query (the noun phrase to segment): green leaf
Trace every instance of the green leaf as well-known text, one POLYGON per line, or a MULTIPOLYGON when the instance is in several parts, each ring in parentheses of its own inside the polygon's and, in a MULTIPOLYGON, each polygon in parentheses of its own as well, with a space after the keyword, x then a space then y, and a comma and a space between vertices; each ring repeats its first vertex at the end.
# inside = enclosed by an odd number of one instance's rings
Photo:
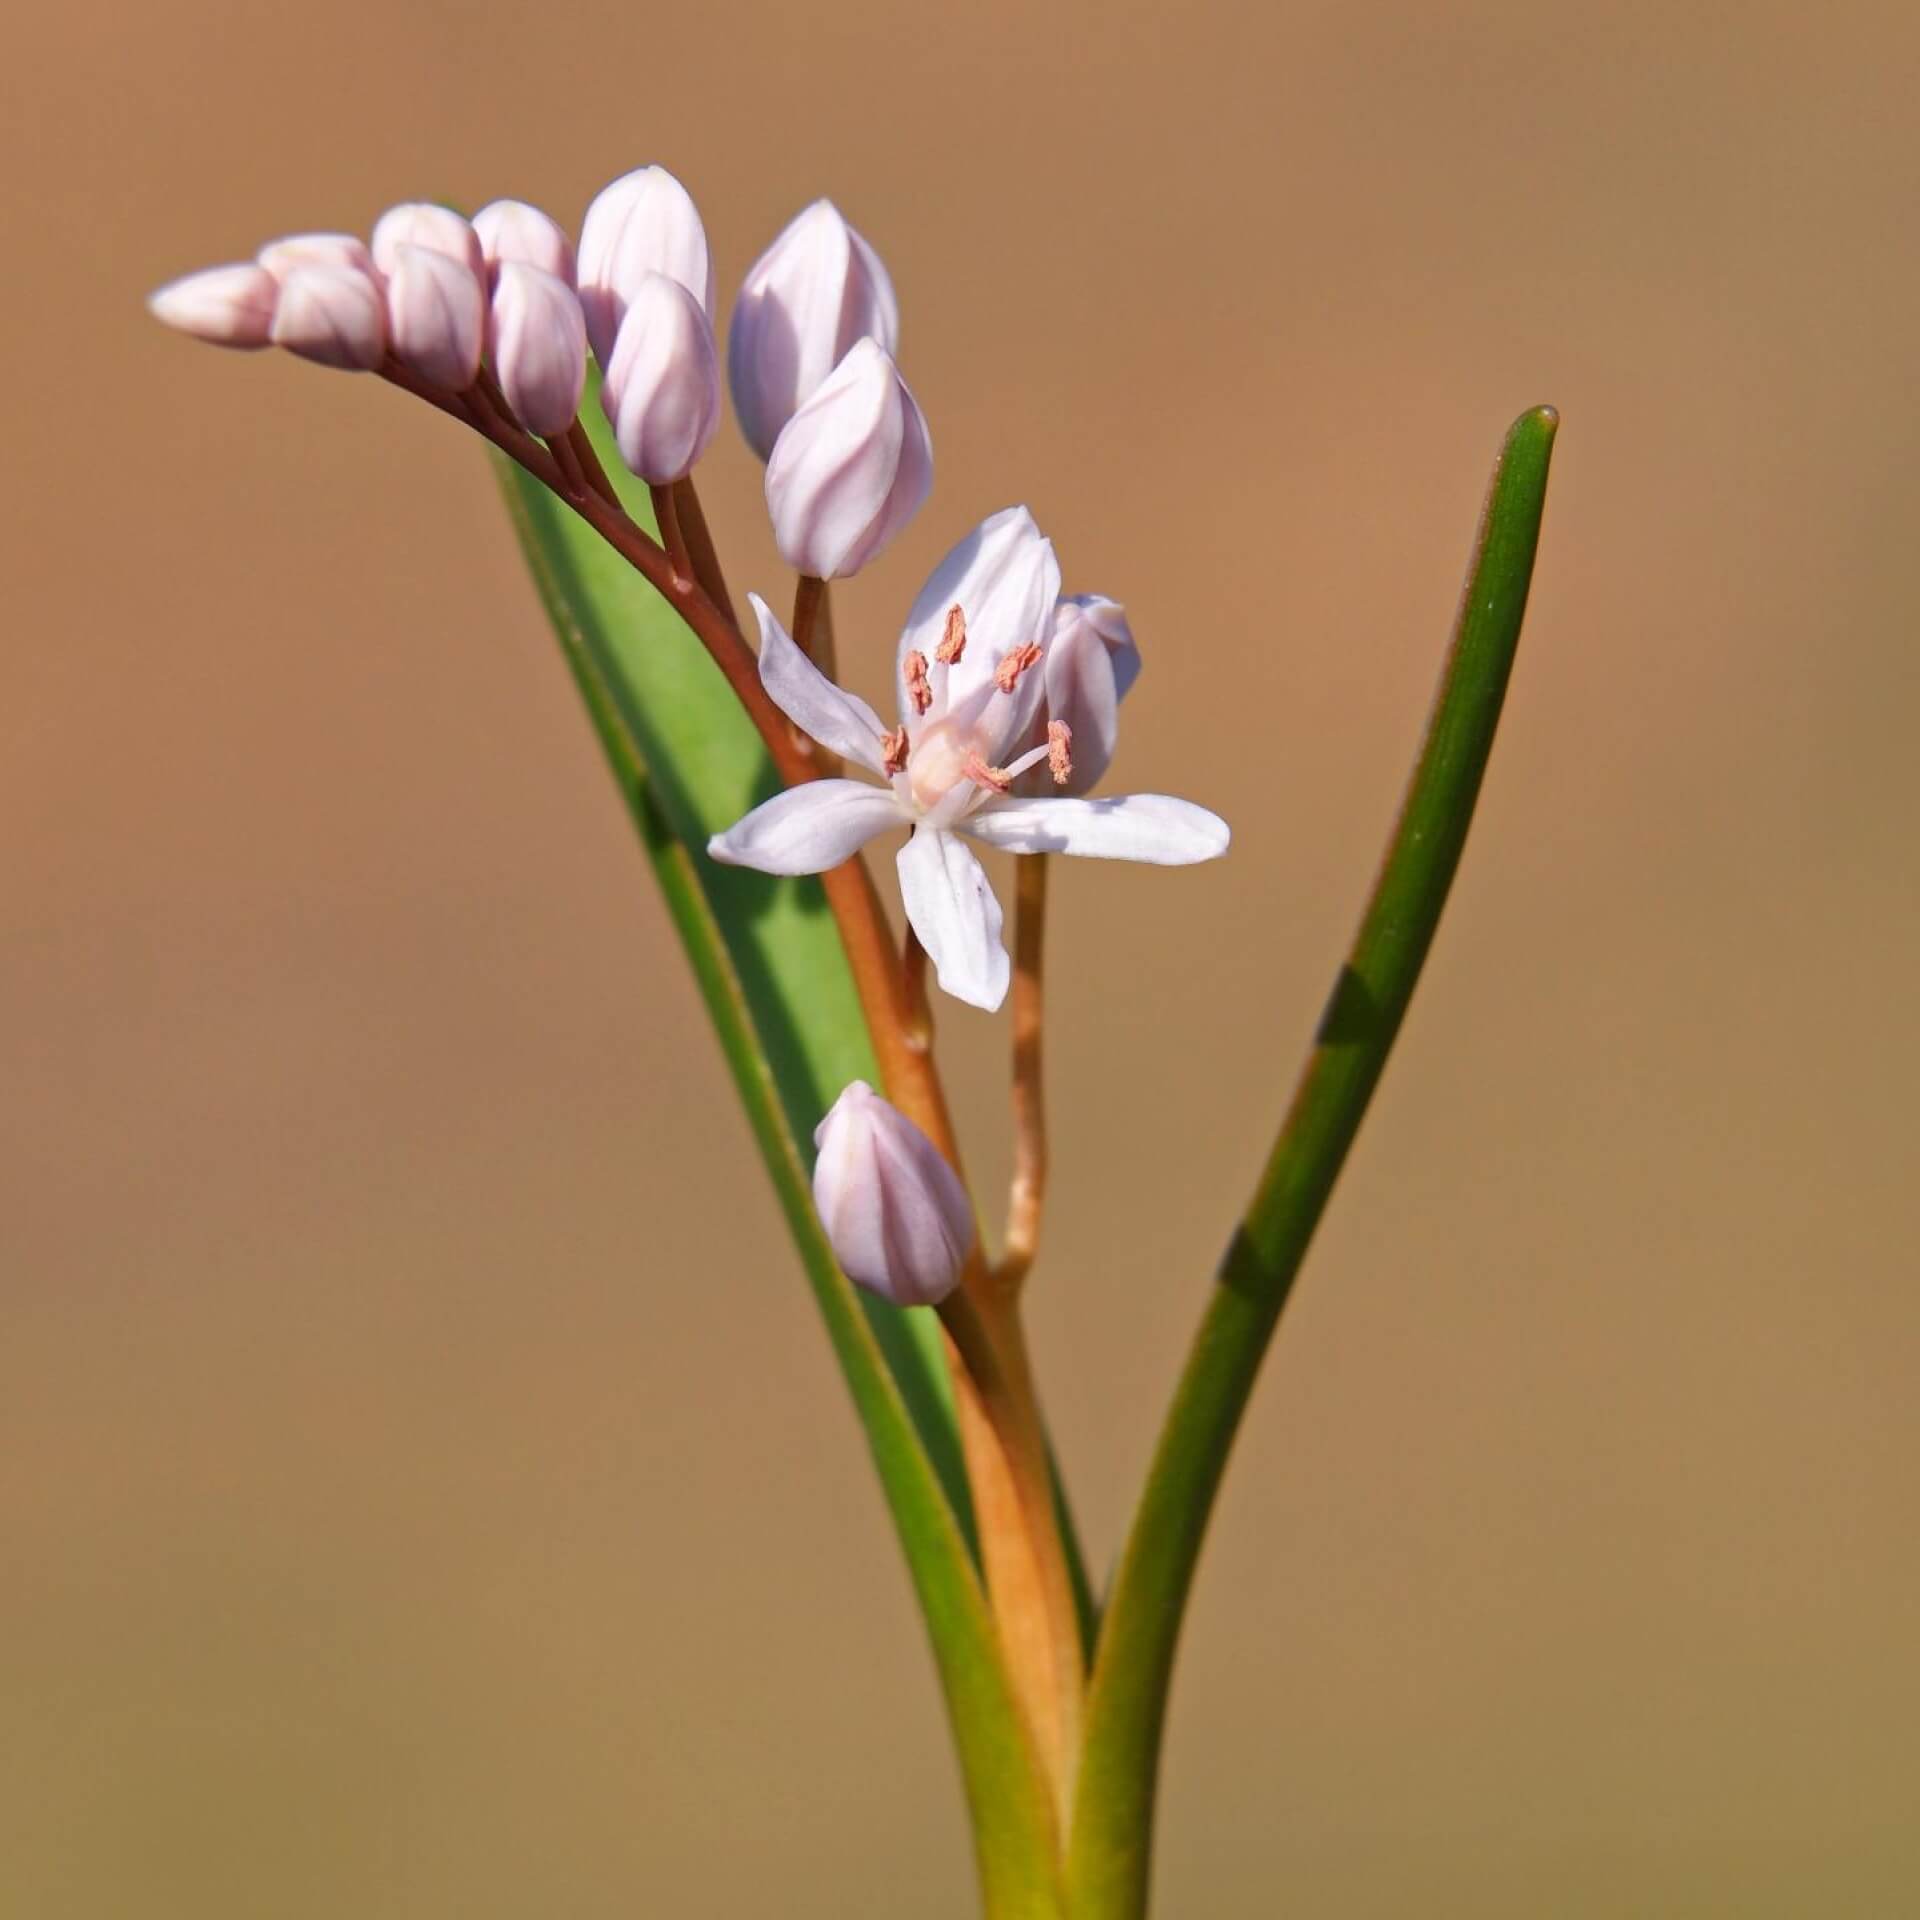
MULTIPOLYGON (((811 1135, 820 1114, 850 1079, 878 1079, 854 985, 817 881, 772 881, 717 866, 704 857, 706 839, 776 787, 762 743, 710 660, 659 595, 544 487, 503 461, 503 489, 539 590, 687 952, 864 1429, 929 1631, 965 1780, 988 1914, 999 1920, 1050 1920, 1058 1914, 1058 1848, 1047 1789, 1008 1680, 968 1534, 970 1511, 938 1324, 931 1312, 904 1313, 856 1292, 840 1273, 810 1203, 811 1135)), ((645 493, 621 480, 627 510, 644 526, 654 525, 645 493)), ((596 407, 585 408, 610 474, 620 469, 596 407)))
MULTIPOLYGON (((854 983, 820 884, 814 879, 779 880, 707 861, 705 843, 777 789, 779 783, 757 734, 706 653, 662 598, 555 495, 504 459, 498 464, 516 529, 577 683, 590 674, 601 689, 608 716, 595 722, 617 776, 626 782, 607 733, 610 725, 647 779, 651 796, 673 837, 686 848, 747 1002, 751 1033, 772 1077, 784 1130, 810 1168, 812 1130, 849 1081, 880 1079, 854 983)), ((971 1510, 938 1321, 930 1310, 903 1311, 863 1295, 862 1304, 954 1509, 971 1536, 971 1510)), ((653 532, 648 492, 625 473, 596 404, 581 411, 631 516, 653 532)))
POLYGON ((1161 1733, 1178 1635, 1212 1505, 1262 1357, 1411 999, 1465 843, 1518 644, 1535 555, 1557 415, 1540 407, 1513 423, 1496 464, 1433 716, 1382 870, 1252 1203, 1229 1249, 1170 1408, 1105 1613, 1092 1685, 1068 1869, 1069 1905, 1075 1920, 1136 1920, 1146 1911, 1154 1798, 1161 1733))

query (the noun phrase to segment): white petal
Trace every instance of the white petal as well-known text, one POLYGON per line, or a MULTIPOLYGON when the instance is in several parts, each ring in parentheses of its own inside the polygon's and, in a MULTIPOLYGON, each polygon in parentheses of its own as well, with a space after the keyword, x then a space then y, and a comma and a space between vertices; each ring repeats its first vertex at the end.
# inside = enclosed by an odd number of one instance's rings
POLYGON ((1035 799, 992 802, 962 822, 960 830, 983 843, 1015 853, 1057 852, 1162 865, 1194 864, 1225 854, 1231 835, 1225 822, 1197 805, 1174 797, 1148 794, 1092 799, 1035 799))
POLYGON ((858 781, 832 779, 807 782, 778 794, 748 814, 733 827, 709 840, 708 853, 714 860, 781 876, 823 873, 854 854, 873 837, 904 822, 893 793, 858 781))
MULTIPOLYGON (((916 650, 933 662, 950 608, 959 604, 966 620, 967 642, 960 662, 947 671, 949 709, 988 685, 1001 658, 1022 645, 1048 642, 1061 578, 1052 547, 1023 506, 992 515, 957 545, 935 569, 915 601, 900 640, 896 665, 903 675, 907 653, 916 650)), ((1005 702, 1009 743, 1030 725, 1043 693, 1043 676, 1037 668, 1022 675, 1012 702, 1005 702)))
POLYGON ((934 965, 940 986, 953 997, 991 1011, 1006 997, 1011 966, 1001 938, 1002 914, 986 875, 973 853, 951 834, 922 825, 897 856, 905 913, 934 965))
POLYGON ((748 595, 760 626, 759 670, 765 690, 790 721, 831 752, 880 774, 885 773, 879 744, 887 731, 868 704, 834 684, 808 659, 759 595, 748 595))

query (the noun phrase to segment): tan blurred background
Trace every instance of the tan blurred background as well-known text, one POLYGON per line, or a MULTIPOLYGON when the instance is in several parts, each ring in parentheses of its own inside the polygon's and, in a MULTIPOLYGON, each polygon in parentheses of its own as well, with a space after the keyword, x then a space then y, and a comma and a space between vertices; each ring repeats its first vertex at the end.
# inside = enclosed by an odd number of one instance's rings
MULTIPOLYGON (((1509 417, 1545 400, 1565 416, 1532 617, 1483 810, 1430 975, 1264 1378, 1204 1570, 1171 1723, 1160 1885, 1167 1916, 1893 1915, 1920 1912, 1920 1463, 1915 822, 1919 18, 1909 6, 890 6, 338 5, 75 4, 15 19, 4 89, 7 640, 0 731, 0 1915, 34 1920, 966 1914, 974 1899, 954 1776, 917 1624, 863 1452, 665 922, 505 533, 484 465, 451 425, 370 382, 192 348, 144 318, 148 287, 292 228, 367 225, 394 198, 522 194, 574 220, 606 177, 657 158, 701 198, 726 286, 805 199, 831 193, 890 260, 941 465, 930 510, 840 606, 869 685, 923 567, 982 512, 1024 498, 1060 543, 1069 587, 1124 597, 1149 655, 1121 771, 1217 804, 1239 830, 1232 860, 1194 875, 1078 866, 1056 888, 1057 1196, 1034 1314, 1050 1401, 1097 1559, 1112 1552, 1183 1342, 1358 908, 1424 714, 1488 462, 1509 417)), ((977 1166, 999 1171, 1004 1024, 953 1010, 943 1032, 977 1166)), ((730 428, 702 477, 737 583, 779 587, 749 461, 730 428)))

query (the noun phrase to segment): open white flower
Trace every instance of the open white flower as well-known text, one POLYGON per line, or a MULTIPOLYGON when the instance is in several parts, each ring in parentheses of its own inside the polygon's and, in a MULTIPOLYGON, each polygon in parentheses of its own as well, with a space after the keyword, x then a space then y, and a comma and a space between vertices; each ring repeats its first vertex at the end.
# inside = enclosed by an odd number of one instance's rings
POLYGON ((751 597, 761 630, 760 673, 767 692, 788 717, 827 750, 885 779, 883 788, 847 778, 811 781, 776 795, 708 844, 713 859, 782 876, 825 872, 889 829, 913 830, 897 861, 906 914, 948 994, 986 1009, 999 1006, 1010 982, 999 905, 966 838, 1018 854, 1056 852, 1182 866, 1220 856, 1231 838, 1225 822, 1192 803, 1158 794, 1101 798, 1013 797, 1018 775, 1046 760, 1062 785, 1070 778, 1071 742, 1064 727, 1007 764, 1002 759, 1031 732, 1040 710, 1061 577, 1052 549, 1024 507, 989 517, 939 564, 913 605, 898 647, 899 727, 889 731, 865 702, 835 685, 815 668, 760 599, 751 597))

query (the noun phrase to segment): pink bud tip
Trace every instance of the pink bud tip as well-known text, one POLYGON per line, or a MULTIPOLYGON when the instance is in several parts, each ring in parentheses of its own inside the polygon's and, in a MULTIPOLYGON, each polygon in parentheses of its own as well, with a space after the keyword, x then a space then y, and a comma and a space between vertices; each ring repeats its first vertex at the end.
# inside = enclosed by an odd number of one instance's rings
POLYGON ((372 276, 375 270, 367 244, 355 235, 336 233, 311 233, 282 237, 261 248, 257 256, 258 264, 280 281, 298 265, 325 265, 345 268, 372 276))
POLYGON ((178 279, 149 296, 149 311, 165 325, 208 343, 253 351, 269 344, 279 290, 273 277, 258 265, 240 264, 213 268, 178 279))
POLYGON ((389 338, 394 356, 431 386, 457 393, 472 385, 479 368, 485 325, 485 307, 480 283, 464 263, 427 247, 404 242, 395 249, 386 291, 389 338))
POLYGON ((372 370, 380 365, 385 351, 385 316, 379 289, 369 276, 338 266, 312 265, 292 268, 281 286, 271 334, 272 343, 315 363, 343 370, 372 370))
POLYGON ((899 311, 889 274, 874 249, 824 198, 798 214, 747 273, 733 311, 728 346, 728 371, 736 412, 745 437, 763 462, 796 409, 810 398, 859 338, 871 337, 891 355, 898 350, 899 311))
POLYGON ((659 273, 685 287, 710 315, 714 301, 714 275, 706 236, 698 211, 684 186, 662 166, 643 166, 604 187, 589 206, 580 231, 578 283, 590 341, 603 369, 609 369, 626 309, 647 274, 659 273))
POLYGON ((586 337, 579 300, 569 283, 536 266, 508 258, 499 262, 490 313, 490 355, 504 395, 514 415, 529 431, 544 437, 565 432, 577 415, 585 375, 586 337))
POLYGON ((493 202, 476 214, 472 223, 488 268, 495 270, 504 263, 513 262, 535 267, 573 287, 576 267, 573 244, 563 229, 544 212, 523 202, 503 199, 493 202))
POLYGON ((404 203, 383 214, 373 229, 370 249, 374 264, 381 275, 393 274, 399 248, 409 244, 437 252, 466 265, 479 283, 485 284, 485 265, 478 237, 468 222, 448 208, 426 203, 404 203))

